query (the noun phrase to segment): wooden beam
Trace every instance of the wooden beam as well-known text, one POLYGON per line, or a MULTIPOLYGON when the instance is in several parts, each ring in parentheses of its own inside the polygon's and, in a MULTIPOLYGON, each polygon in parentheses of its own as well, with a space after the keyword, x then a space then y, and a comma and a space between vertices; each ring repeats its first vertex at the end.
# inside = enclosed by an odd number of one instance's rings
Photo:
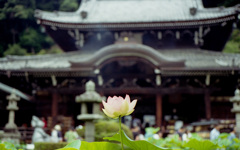
MULTIPOLYGON (((162 95, 166 95, 179 93, 184 94, 203 94, 205 93, 205 89, 203 88, 183 87, 164 87, 154 88, 148 87, 150 88, 132 87, 119 88, 117 87, 109 88, 97 87, 96 90, 97 92, 101 92, 101 94, 106 95, 111 95, 130 94, 154 94, 154 95, 158 93, 162 95)), ((86 90, 82 87, 76 87, 72 88, 59 88, 58 91, 59 93, 66 94, 75 94, 77 95, 81 94, 86 90)), ((43 91, 50 92, 57 92, 56 89, 50 88, 43 90, 39 90, 36 92, 45 92, 43 91)), ((219 88, 212 88, 208 90, 211 92, 216 91, 221 91, 221 89, 219 88)))
POLYGON ((57 92, 53 92, 52 95, 52 110, 51 114, 52 118, 52 126, 54 126, 57 122, 58 108, 58 99, 59 97, 57 92))
POLYGON ((210 120, 211 118, 211 106, 210 95, 209 91, 205 91, 204 95, 205 107, 206 115, 206 119, 210 120))
MULTIPOLYGON (((158 93, 162 95, 166 95, 179 93, 184 94, 204 94, 205 90, 204 88, 193 88, 185 87, 167 88, 136 88, 138 87, 133 88, 129 88, 125 87, 127 88, 102 88, 104 95, 108 95, 125 94, 137 94, 141 93, 142 94, 156 94, 158 93)), ((211 91, 217 91, 220 89, 214 88, 212 88, 211 91)))
POLYGON ((160 94, 156 94, 156 125, 159 127, 161 127, 162 123, 162 96, 160 94))

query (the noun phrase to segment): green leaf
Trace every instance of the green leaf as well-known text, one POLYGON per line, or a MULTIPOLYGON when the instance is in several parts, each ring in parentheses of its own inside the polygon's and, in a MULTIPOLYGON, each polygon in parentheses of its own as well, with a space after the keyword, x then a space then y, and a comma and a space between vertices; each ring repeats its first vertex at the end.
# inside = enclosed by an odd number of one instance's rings
MULTIPOLYGON (((149 150, 147 149, 152 150, 169 150, 166 148, 162 148, 154 145, 146 141, 134 141, 130 139, 130 138, 126 136, 126 134, 122 131, 123 144, 126 145, 134 150, 149 150)), ((116 141, 121 142, 120 137, 119 131, 118 133, 111 137, 105 137, 104 139, 112 141, 116 141)))
POLYGON ((226 138, 231 134, 227 133, 221 133, 218 138, 222 139, 226 138))
POLYGON ((149 127, 145 129, 147 133, 152 134, 158 133, 157 132, 161 129, 159 127, 157 128, 149 127))
POLYGON ((178 149, 183 148, 183 143, 180 139, 179 141, 179 136, 180 135, 176 134, 170 137, 165 138, 165 140, 166 144, 165 142, 166 147, 176 148, 180 148, 178 149))
POLYGON ((6 149, 4 144, 0 144, 0 150, 8 150, 7 147, 6 149))
POLYGON ((234 142, 239 144, 240 143, 240 139, 236 138, 233 139, 234 142))
POLYGON ((93 142, 89 143, 89 142, 82 141, 82 143, 80 149, 81 150, 121 150, 121 149, 120 145, 112 143, 106 142, 93 142))
POLYGON ((63 0, 62 4, 60 6, 60 10, 63 11, 76 11, 78 7, 78 3, 77 0, 63 0))
POLYGON ((7 142, 2 143, 4 144, 6 149, 9 150, 17 150, 14 145, 14 144, 7 142))
POLYGON ((212 142, 208 140, 202 140, 200 141, 195 139, 191 139, 188 143, 185 144, 185 147, 189 147, 194 149, 195 150, 211 150, 216 149, 218 145, 213 143, 214 142, 212 142))
POLYGON ((21 46, 17 44, 12 44, 14 45, 8 45, 8 49, 4 52, 4 56, 11 55, 26 55, 27 53, 26 49, 22 48, 21 46))
POLYGON ((80 140, 76 140, 68 144, 63 148, 57 150, 79 150, 81 145, 81 141, 80 140))
POLYGON ((72 142, 67 145, 63 148, 57 150, 105 150, 109 149, 119 150, 122 148, 117 144, 106 142, 91 142, 91 143, 83 141, 77 140, 76 140, 72 142))
POLYGON ((219 147, 224 148, 225 148, 233 143, 228 139, 226 138, 224 139, 220 139, 218 142, 219 147))

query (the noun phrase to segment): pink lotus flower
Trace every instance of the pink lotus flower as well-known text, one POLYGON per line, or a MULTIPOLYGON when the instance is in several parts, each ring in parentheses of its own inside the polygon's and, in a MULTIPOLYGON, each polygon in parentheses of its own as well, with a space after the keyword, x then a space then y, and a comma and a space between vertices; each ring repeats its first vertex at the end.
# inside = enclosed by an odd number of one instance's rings
POLYGON ((123 97, 119 96, 119 97, 116 96, 112 97, 108 97, 107 102, 107 103, 104 101, 102 101, 104 107, 103 111, 107 116, 115 119, 121 117, 128 115, 130 115, 134 110, 134 108, 137 102, 137 100, 132 100, 134 101, 130 102, 130 98, 127 94, 124 100, 123 97))

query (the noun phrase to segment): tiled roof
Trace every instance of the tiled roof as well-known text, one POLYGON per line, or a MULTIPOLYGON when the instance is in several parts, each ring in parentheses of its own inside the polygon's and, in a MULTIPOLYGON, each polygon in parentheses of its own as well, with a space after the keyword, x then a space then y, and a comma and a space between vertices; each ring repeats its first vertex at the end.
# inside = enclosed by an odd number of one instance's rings
POLYGON ((62 23, 80 23, 84 24, 99 23, 132 23, 161 22, 184 21, 190 21, 205 20, 215 18, 219 18, 229 16, 237 13, 235 7, 225 8, 204 8, 201 0, 86 0, 81 3, 79 9, 75 12, 48 12, 37 10, 36 13, 36 17, 40 19, 45 20, 62 23), (194 16, 190 12, 190 8, 196 8, 196 13, 194 16), (86 18, 81 17, 81 12, 86 12, 86 18))
MULTIPOLYGON (((100 59, 98 57, 99 51, 94 53, 88 52, 89 53, 76 51, 75 52, 71 52, 60 54, 54 54, 34 56, 9 56, 4 58, 0 58, 0 71, 5 71, 9 70, 22 71, 26 70, 35 71, 40 71, 47 70, 54 71, 63 70, 67 71, 71 69, 71 62, 76 62, 82 63, 88 62, 89 60, 93 60, 93 57, 100 59)), ((184 69, 208 69, 219 70, 230 69, 234 67, 235 69, 240 70, 240 54, 231 54, 219 52, 207 51, 202 50, 198 49, 176 49, 172 50, 157 50, 160 56, 165 58, 165 60, 185 60, 185 65, 184 69)))
POLYGON ((192 50, 191 49, 187 50, 165 50, 160 52, 167 57, 170 57, 178 59, 184 59, 186 60, 185 64, 187 68, 197 68, 195 69, 202 68, 213 68, 217 69, 226 68, 231 68, 235 66, 236 67, 240 69, 240 54, 234 54, 219 52, 210 51, 197 49, 192 50))

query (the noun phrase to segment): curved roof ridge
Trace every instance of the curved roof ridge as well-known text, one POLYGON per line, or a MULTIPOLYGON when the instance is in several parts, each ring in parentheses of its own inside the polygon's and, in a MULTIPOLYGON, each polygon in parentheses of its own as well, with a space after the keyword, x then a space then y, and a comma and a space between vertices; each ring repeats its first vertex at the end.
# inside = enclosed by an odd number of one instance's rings
POLYGON ((188 68, 210 68, 208 67, 223 69, 220 67, 224 66, 231 67, 232 63, 236 67, 240 68, 240 54, 233 54, 211 51, 206 51, 198 49, 165 49, 157 50, 144 46, 136 46, 135 49, 128 52, 128 50, 122 51, 126 53, 121 55, 122 50, 123 50, 127 47, 131 48, 130 45, 123 47, 119 49, 112 53, 111 51, 118 46, 115 45, 115 48, 112 44, 112 46, 107 48, 103 48, 101 52, 96 52, 93 54, 89 52, 81 52, 77 51, 60 54, 56 54, 37 56, 18 56, 12 57, 13 59, 4 58, 0 58, 0 71, 5 71, 9 70, 22 71, 22 72, 30 70, 42 71, 47 70, 58 71, 59 69, 67 71, 67 70, 71 69, 72 62, 78 63, 78 60, 84 60, 77 64, 78 68, 82 68, 90 66, 94 67, 100 67, 108 61, 114 60, 114 58, 125 58, 125 55, 130 56, 129 59, 132 57, 137 57, 141 59, 141 60, 145 60, 152 64, 151 62, 157 63, 154 66, 164 66, 173 65, 179 66, 179 61, 181 65, 185 59, 185 67, 188 68), (133 51, 135 55, 131 55, 133 51), (170 60, 177 60, 174 62, 170 60), (164 59, 166 58, 172 58, 170 59, 164 59), (142 51, 140 50, 137 49, 142 49, 142 51), (148 53, 145 52, 148 51, 148 53))
POLYGON ((136 57, 140 58, 149 62, 155 66, 159 67, 162 66, 170 66, 174 64, 174 65, 183 66, 185 61, 184 59, 178 59, 164 56, 164 55, 152 48, 148 46, 140 44, 132 43, 129 43, 125 44, 115 44, 104 47, 90 56, 89 58, 82 59, 74 61, 70 61, 73 67, 74 66, 78 66, 89 65, 97 67, 102 65, 103 64, 108 60, 123 57, 136 57))

